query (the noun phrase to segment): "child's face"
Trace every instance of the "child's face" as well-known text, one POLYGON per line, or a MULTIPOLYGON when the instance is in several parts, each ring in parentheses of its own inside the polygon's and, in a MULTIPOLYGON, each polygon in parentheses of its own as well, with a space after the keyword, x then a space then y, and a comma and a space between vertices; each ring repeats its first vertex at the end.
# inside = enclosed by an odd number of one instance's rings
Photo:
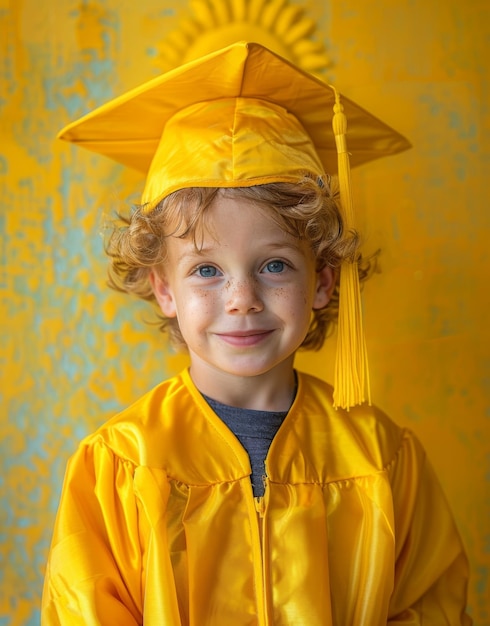
POLYGON ((209 208, 201 249, 197 250, 192 238, 168 237, 168 252, 164 277, 152 271, 152 282, 157 300, 164 315, 168 317, 176 317, 191 358, 191 371, 197 378, 219 372, 236 377, 257 376, 292 365, 294 354, 303 341, 309 327, 312 308, 322 308, 328 303, 334 280, 329 267, 316 273, 314 256, 308 244, 286 233, 265 210, 244 199, 235 199, 219 195, 209 208))

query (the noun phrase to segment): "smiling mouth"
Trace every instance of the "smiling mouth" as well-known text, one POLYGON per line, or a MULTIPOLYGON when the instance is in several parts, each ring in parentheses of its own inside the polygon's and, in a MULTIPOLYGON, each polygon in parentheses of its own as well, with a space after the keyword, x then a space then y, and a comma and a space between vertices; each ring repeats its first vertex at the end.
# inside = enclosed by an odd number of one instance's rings
POLYGON ((242 347, 255 345, 261 342, 272 334, 273 330, 252 330, 248 331, 227 333, 218 333, 217 336, 225 342, 231 345, 240 346, 242 347))

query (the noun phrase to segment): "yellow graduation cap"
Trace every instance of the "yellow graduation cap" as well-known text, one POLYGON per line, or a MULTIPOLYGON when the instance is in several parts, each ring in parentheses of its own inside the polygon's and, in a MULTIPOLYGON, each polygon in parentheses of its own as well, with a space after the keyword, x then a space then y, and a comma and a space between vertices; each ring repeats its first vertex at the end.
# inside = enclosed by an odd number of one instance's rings
MULTIPOLYGON (((354 224, 350 186, 350 167, 408 149, 411 145, 404 137, 350 100, 340 96, 334 87, 305 72, 261 45, 255 43, 239 42, 168 72, 118 97, 64 128, 58 137, 109 157, 147 175, 141 202, 150 210, 166 196, 179 189, 191 187, 241 187, 276 182, 299 182, 306 172, 319 176, 338 173, 342 208, 347 232, 354 224), (347 118, 349 123, 347 152, 346 129, 347 118)), ((338 343, 335 382, 335 405, 348 408, 364 402, 369 392, 367 361, 363 332, 357 266, 346 262, 341 268, 338 343)))

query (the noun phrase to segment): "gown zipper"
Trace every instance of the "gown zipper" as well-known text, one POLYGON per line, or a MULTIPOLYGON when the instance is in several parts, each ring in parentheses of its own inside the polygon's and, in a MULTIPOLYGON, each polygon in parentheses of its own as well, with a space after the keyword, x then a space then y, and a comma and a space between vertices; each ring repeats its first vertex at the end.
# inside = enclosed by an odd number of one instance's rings
POLYGON ((262 478, 264 485, 264 495, 255 497, 253 499, 255 507, 255 513, 256 525, 259 543, 255 552, 256 556, 259 557, 257 570, 260 571, 260 604, 262 609, 259 613, 259 626, 267 626, 270 624, 269 613, 269 594, 267 589, 268 573, 268 560, 267 555, 268 547, 268 543, 265 530, 266 524, 265 516, 266 512, 268 496, 268 479, 267 470, 262 478))

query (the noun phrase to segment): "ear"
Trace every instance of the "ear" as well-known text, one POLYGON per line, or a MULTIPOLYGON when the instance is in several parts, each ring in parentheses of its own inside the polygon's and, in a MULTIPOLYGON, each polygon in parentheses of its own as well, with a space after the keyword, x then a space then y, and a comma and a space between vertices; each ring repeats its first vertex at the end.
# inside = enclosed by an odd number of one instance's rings
POLYGON ((177 313, 173 294, 171 289, 164 277, 160 276, 158 272, 154 269, 152 269, 149 277, 152 289, 158 304, 165 317, 170 318, 176 317, 177 313))
POLYGON ((332 268, 327 266, 317 272, 317 280, 312 309, 321 309, 327 306, 330 299, 336 283, 336 274, 332 268))

